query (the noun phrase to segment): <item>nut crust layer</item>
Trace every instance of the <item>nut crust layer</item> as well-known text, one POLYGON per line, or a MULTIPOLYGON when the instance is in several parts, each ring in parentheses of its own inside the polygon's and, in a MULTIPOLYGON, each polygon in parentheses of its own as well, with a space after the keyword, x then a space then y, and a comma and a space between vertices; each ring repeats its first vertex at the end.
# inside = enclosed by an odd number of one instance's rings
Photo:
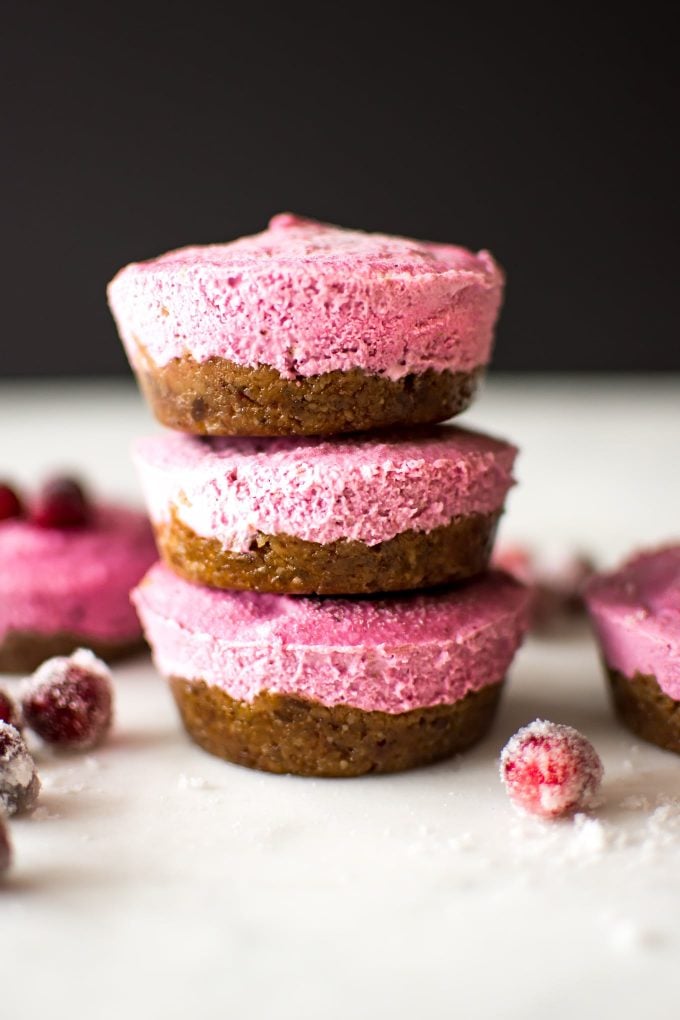
POLYGON ((485 734, 492 721, 501 695, 502 683, 497 683, 468 694, 456 703, 425 708, 394 715, 377 711, 369 712, 343 705, 329 707, 294 696, 262 692, 250 703, 237 701, 220 689, 201 680, 192 681, 172 676, 170 685, 186 729, 195 742, 209 752, 236 764, 274 773, 321 777, 350 777, 370 773, 388 773, 428 764, 469 748, 485 734))
POLYGON ((461 581, 479 574, 487 567, 500 514, 474 514, 454 519, 451 523, 426 532, 408 531, 371 547, 360 541, 343 539, 325 544, 307 541, 294 536, 257 534, 247 552, 225 550, 218 539, 198 536, 172 512, 170 521, 155 528, 160 553, 172 571, 187 579, 216 588, 292 594, 347 595, 412 590, 461 581))
POLYGON ((357 432, 400 425, 412 425, 441 422, 465 410, 473 399, 482 369, 471 372, 435 371, 431 369, 395 380, 369 374, 358 368, 345 372, 337 370, 310 377, 284 378, 274 367, 266 366, 247 367, 216 356, 200 363, 187 355, 160 366, 151 363, 140 344, 136 372, 141 389, 158 421, 169 428, 192 434, 246 436, 327 435, 357 432))
POLYGON ((676 701, 663 692, 654 676, 637 674, 631 680, 619 672, 607 667, 611 693, 615 709, 619 717, 630 730, 645 740, 680 755, 680 702, 676 701))

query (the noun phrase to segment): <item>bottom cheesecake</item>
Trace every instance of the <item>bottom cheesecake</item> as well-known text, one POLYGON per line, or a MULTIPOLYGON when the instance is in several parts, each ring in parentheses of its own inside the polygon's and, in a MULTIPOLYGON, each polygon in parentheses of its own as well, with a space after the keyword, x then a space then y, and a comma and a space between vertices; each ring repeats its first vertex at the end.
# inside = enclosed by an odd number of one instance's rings
POLYGON ((504 677, 527 628, 529 597, 525 588, 505 575, 493 572, 457 588, 433 593, 367 598, 308 598, 208 589, 181 579, 157 563, 132 595, 160 672, 168 678, 188 733, 205 749, 232 762, 273 772, 315 776, 355 776, 370 772, 392 772, 441 759, 469 747, 482 737, 492 721, 504 677))

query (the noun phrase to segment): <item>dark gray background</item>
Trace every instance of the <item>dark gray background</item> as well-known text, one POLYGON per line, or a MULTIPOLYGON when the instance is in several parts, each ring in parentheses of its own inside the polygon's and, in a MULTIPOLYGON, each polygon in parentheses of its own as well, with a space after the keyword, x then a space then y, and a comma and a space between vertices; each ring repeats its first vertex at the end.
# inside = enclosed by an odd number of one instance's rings
POLYGON ((522 21, 517 6, 448 6, 447 20, 430 4, 370 21, 341 4, 317 5, 313 14, 252 4, 250 14, 223 4, 39 4, 3 3, 0 57, 4 109, 0 169, 4 208, 2 234, 3 325, 0 375, 115 374, 128 371, 104 302, 105 283, 121 265, 186 243, 224 240, 260 229, 272 213, 285 209, 347 225, 490 248, 506 266, 509 282, 495 360, 497 368, 523 370, 680 370, 677 276, 679 166, 676 149, 678 94, 668 29, 648 6, 629 21, 546 4, 543 18, 522 21))

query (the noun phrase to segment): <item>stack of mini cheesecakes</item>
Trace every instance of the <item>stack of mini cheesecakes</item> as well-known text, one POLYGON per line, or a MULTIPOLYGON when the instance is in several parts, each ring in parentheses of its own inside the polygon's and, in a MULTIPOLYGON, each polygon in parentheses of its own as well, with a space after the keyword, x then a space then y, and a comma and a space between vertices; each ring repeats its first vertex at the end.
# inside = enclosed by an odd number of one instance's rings
POLYGON ((138 441, 134 454, 161 556, 133 596, 159 670, 168 678, 186 728, 201 747, 230 761, 270 771, 322 776, 347 776, 409 768, 461 751, 481 738, 491 722, 508 666, 526 630, 529 596, 519 583, 487 568, 497 524, 511 480, 516 450, 506 442, 440 423, 468 407, 489 358, 504 278, 490 255, 457 247, 346 230, 283 214, 260 234, 224 244, 183 249, 121 270, 109 286, 110 305, 133 368, 155 414, 172 432, 138 441))

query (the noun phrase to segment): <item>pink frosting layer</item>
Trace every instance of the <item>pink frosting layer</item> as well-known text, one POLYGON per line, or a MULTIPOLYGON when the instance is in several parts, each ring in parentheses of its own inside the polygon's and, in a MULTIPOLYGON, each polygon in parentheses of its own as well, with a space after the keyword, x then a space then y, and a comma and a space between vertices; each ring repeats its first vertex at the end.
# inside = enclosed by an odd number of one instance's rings
POLYGON ((10 631, 32 631, 46 635, 61 631, 102 640, 125 641, 141 636, 141 629, 128 595, 157 556, 149 523, 144 514, 120 507, 104 506, 96 509, 94 522, 86 527, 66 529, 38 527, 22 519, 0 521, 0 641, 10 631))
POLYGON ((166 521, 173 506, 180 519, 199 536, 216 538, 230 551, 246 551, 255 533, 288 535, 323 544, 347 537, 373 546, 407 530, 428 531, 463 515, 501 510, 511 484, 516 449, 507 443, 447 425, 425 431, 362 438, 257 440, 236 438, 205 439, 171 433, 139 440, 135 446, 135 459, 151 517, 157 524, 166 521))
POLYGON ((630 679, 637 673, 654 676, 662 690, 675 700, 680 700, 680 544, 637 555, 618 571, 598 576, 587 587, 585 600, 607 664, 630 679))
POLYGON ((343 229, 282 213, 271 221, 266 231, 228 243, 179 249, 149 261, 127 265, 108 286, 109 303, 131 363, 140 362, 139 344, 158 366, 188 354, 200 363, 215 355, 246 366, 271 365, 287 378, 355 368, 396 379, 428 368, 467 371, 488 363, 504 278, 489 252, 474 254, 461 247, 343 229))
POLYGON ((251 701, 262 691, 290 693, 327 705, 346 704, 362 709, 397 713, 420 707, 456 702, 466 694, 503 679, 526 629, 529 598, 527 590, 506 575, 492 572, 454 591, 377 599, 321 599, 211 590, 182 580, 157 563, 133 594, 158 670, 165 675, 204 680, 219 687, 238 700, 251 701))

